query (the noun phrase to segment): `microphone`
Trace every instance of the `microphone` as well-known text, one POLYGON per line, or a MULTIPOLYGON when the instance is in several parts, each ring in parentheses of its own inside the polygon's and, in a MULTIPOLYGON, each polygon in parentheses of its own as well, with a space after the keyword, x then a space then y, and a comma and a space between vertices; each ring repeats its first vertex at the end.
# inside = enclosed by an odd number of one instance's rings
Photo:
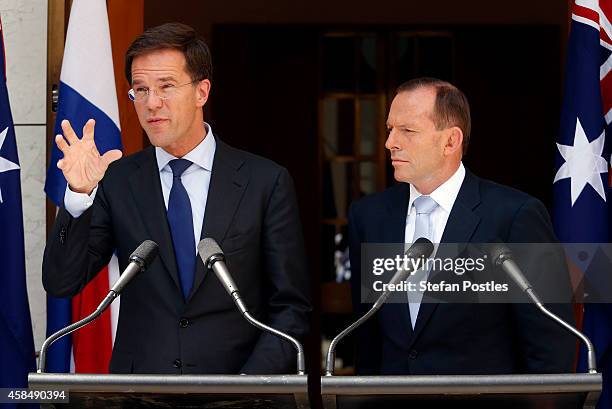
POLYGON ((139 273, 145 270, 147 266, 151 264, 158 254, 158 244, 150 240, 145 240, 129 257, 130 262, 124 271, 109 292, 113 293, 115 298, 119 295, 127 284, 139 273))
MULTIPOLYGON (((418 259, 422 257, 429 257, 434 249, 433 243, 429 240, 425 238, 419 238, 412 244, 410 248, 405 251, 404 255, 411 259, 418 259)), ((389 281, 388 284, 392 284, 394 285, 406 280, 413 270, 412 265, 405 269, 403 268, 398 269, 389 281)), ((390 295, 391 291, 384 291, 375 302, 372 308, 380 309, 390 295)))
POLYGON ((241 313, 245 314, 248 310, 242 299, 235 283, 225 263, 225 259, 224 254, 217 242, 211 238, 205 238, 198 243, 198 252, 207 269, 212 269, 225 289, 232 298, 241 313))
POLYGON ((144 240, 138 247, 129 257, 129 263, 105 298, 99 305, 93 313, 79 321, 68 326, 56 332, 46 339, 42 345, 39 357, 39 364, 38 373, 44 373, 46 364, 46 354, 49 347, 60 338, 81 328, 97 318, 119 296, 125 287, 138 273, 142 272, 151 264, 158 254, 158 244, 150 240, 144 240))
POLYGON ((597 373, 595 352, 592 342, 582 333, 558 316, 546 308, 540 299, 530 283, 514 260, 511 250, 502 242, 496 242, 489 245, 488 252, 493 265, 498 266, 506 273, 540 310, 548 317, 580 339, 586 345, 587 351, 588 373, 597 373))
POLYGON ((299 375, 305 375, 305 366, 304 351, 302 346, 298 340, 287 334, 264 324, 257 320, 250 314, 246 305, 242 300, 237 287, 226 265, 224 254, 215 240, 211 238, 205 238, 198 243, 198 252, 207 269, 212 269, 215 274, 236 305, 238 309, 248 322, 257 328, 272 334, 289 342, 297 349, 297 369, 299 375))
MULTIPOLYGON (((339 342, 345 337, 366 321, 380 309, 391 294, 387 286, 385 291, 380 295, 368 312, 361 317, 335 337, 331 342, 328 350, 326 362, 326 376, 332 376, 334 371, 335 361, 335 350, 339 342)), ((425 238, 418 238, 404 254, 409 258, 414 259, 418 259, 422 257, 429 257, 434 249, 433 243, 429 240, 425 238)), ((397 284, 407 279, 409 275, 414 269, 414 263, 408 263, 407 269, 402 268, 398 269, 389 281, 389 284, 397 284)))

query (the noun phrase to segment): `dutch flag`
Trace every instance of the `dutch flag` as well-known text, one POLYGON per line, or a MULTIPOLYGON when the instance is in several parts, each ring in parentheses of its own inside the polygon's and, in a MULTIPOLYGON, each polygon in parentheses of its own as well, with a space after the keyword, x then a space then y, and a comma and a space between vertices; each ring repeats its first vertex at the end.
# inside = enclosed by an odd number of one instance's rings
MULTIPOLYGON (((68 119, 78 135, 88 119, 95 118, 95 141, 100 154, 112 149, 122 149, 119 118, 107 12, 105 0, 73 0, 70 14, 60 78, 59 103, 55 124, 55 134, 61 134, 61 120, 68 119)), ((118 302, 114 302, 111 309, 90 325, 56 343, 50 348, 47 360, 47 371, 54 372, 107 373, 114 339, 114 331, 118 309, 118 302)), ((118 277, 118 266, 115 256, 109 266, 99 273, 80 294, 71 300, 47 297, 47 336, 61 328, 91 313, 108 292, 112 282, 118 277)), ((56 165, 62 154, 54 143, 44 191, 57 206, 62 206, 67 182, 56 165)))

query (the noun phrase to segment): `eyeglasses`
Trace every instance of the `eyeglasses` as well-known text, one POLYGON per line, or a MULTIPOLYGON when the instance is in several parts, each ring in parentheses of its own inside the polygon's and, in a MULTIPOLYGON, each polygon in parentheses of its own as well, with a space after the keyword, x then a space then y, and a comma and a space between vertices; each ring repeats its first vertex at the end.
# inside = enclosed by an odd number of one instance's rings
POLYGON ((128 96, 132 101, 137 102, 144 102, 148 97, 152 93, 162 100, 167 100, 173 97, 176 93, 179 88, 184 86, 193 84, 200 81, 192 81, 187 83, 179 85, 169 84, 164 84, 159 87, 153 89, 145 87, 139 87, 135 89, 133 88, 128 91, 128 96))

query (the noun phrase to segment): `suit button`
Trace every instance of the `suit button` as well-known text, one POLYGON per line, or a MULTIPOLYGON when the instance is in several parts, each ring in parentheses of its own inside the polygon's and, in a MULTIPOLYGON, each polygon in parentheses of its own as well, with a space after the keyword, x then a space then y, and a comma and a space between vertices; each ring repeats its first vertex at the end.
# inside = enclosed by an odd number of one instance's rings
POLYGON ((175 359, 173 363, 173 367, 176 368, 181 368, 182 366, 182 361, 179 359, 175 359))
POLYGON ((190 321, 186 318, 181 318, 179 321, 179 326, 182 328, 186 328, 190 325, 190 321))
POLYGON ((414 350, 410 350, 408 356, 411 359, 416 359, 418 355, 418 354, 417 350, 412 349, 414 350))
POLYGON ((59 238, 60 244, 64 245, 66 241, 67 231, 65 227, 62 227, 59 234, 59 238))

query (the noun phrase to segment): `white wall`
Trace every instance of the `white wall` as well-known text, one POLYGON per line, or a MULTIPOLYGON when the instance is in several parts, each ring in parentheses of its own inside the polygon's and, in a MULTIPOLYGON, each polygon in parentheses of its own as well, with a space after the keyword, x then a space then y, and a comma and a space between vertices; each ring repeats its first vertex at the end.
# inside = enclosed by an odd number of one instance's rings
POLYGON ((46 318, 46 300, 41 281, 41 269, 42 257, 45 241, 45 198, 43 190, 45 177, 46 92, 47 42, 47 0, 0 0, 0 15, 3 27, 7 69, 7 83, 11 108, 15 127, 21 171, 28 294, 33 325, 36 350, 39 350, 44 338, 46 318))

